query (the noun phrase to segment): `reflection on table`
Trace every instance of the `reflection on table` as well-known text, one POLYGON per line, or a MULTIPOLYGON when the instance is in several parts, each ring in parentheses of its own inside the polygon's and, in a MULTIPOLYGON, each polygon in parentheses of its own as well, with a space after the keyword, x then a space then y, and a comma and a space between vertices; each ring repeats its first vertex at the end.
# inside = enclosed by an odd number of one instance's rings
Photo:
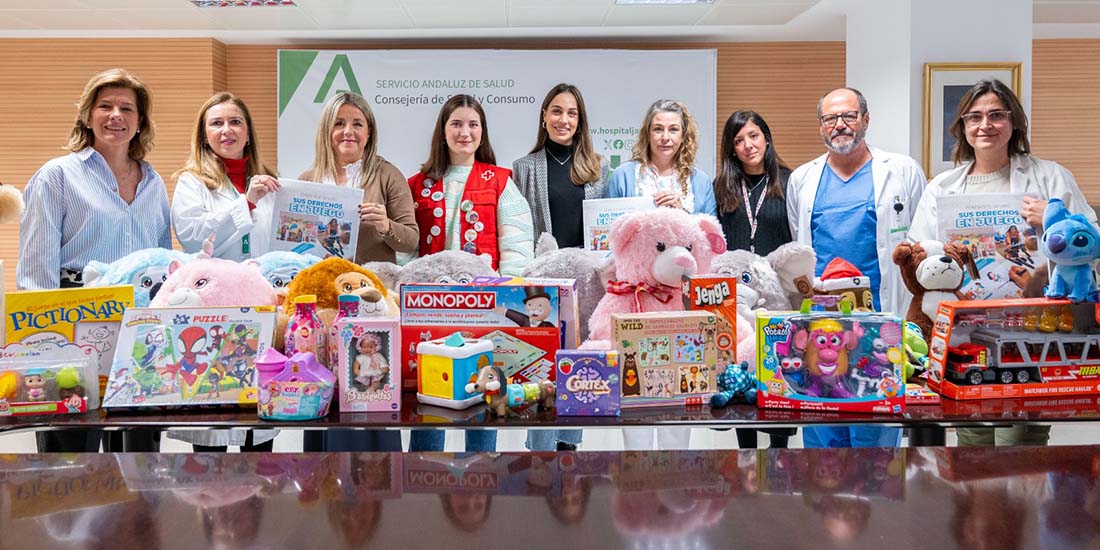
POLYGON ((670 548, 717 549, 750 547, 981 548, 1083 547, 1100 543, 1100 447, 1048 447, 1044 448, 868 449, 576 453, 398 454, 224 454, 0 455, 0 548, 228 548, 425 547, 548 548, 670 548))

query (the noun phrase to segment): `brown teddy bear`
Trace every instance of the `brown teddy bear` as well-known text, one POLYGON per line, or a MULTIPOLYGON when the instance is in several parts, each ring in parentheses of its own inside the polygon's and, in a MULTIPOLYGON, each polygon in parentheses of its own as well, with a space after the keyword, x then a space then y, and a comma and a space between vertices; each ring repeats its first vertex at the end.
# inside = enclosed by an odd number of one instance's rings
POLYGON ((928 240, 915 243, 902 243, 897 246, 893 254, 893 260, 900 268, 903 281, 907 289, 914 295, 905 319, 919 325, 927 341, 931 341, 933 322, 940 302, 965 298, 959 292, 964 280, 964 270, 968 270, 974 279, 979 276, 970 252, 966 247, 952 244, 944 244, 938 241, 928 240))
POLYGON ((294 299, 301 295, 316 295, 317 315, 325 326, 331 326, 338 312, 338 296, 342 294, 353 294, 360 297, 359 316, 382 317, 399 317, 399 310, 393 292, 387 290, 380 279, 372 272, 343 258, 330 257, 299 272, 288 285, 286 300, 279 314, 274 343, 275 348, 283 350, 285 331, 286 327, 295 310, 294 299))

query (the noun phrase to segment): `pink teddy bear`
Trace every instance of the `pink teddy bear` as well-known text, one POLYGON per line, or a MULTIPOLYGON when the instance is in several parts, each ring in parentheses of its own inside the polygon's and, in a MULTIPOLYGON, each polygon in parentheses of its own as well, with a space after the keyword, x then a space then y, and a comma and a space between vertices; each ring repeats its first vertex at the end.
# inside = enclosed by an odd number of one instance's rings
POLYGON ((609 242, 614 257, 615 279, 608 283, 607 292, 598 304, 589 321, 591 339, 581 347, 587 349, 608 349, 609 345, 611 314, 626 313, 683 310, 682 295, 682 278, 692 275, 710 273, 712 260, 727 249, 720 224, 714 217, 706 215, 693 215, 675 208, 658 208, 624 215, 612 224, 609 242))
POLYGON ((247 260, 241 263, 212 257, 213 241, 212 236, 192 261, 185 264, 175 259, 168 266, 168 276, 157 295, 150 301, 150 307, 177 307, 248 306, 277 305, 276 293, 255 260, 247 260))

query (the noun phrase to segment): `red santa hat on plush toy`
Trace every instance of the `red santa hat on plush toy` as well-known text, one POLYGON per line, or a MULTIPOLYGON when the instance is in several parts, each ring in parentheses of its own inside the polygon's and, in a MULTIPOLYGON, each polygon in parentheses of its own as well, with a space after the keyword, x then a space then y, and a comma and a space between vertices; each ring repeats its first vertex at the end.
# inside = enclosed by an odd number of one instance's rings
POLYGON ((872 311, 874 307, 870 279, 851 263, 841 258, 835 258, 826 265, 821 277, 816 281, 815 289, 818 294, 840 296, 840 301, 847 300, 852 303, 854 311, 872 311))

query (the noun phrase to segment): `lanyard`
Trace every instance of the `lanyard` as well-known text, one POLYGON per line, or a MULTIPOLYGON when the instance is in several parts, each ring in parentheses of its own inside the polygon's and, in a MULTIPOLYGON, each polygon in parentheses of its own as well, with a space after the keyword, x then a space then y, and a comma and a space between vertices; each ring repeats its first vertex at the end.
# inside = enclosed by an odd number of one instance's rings
POLYGON ((755 253, 755 236, 758 226, 758 217, 767 193, 767 187, 769 176, 766 175, 761 182, 766 187, 762 191, 758 199, 754 209, 750 209, 750 195, 746 185, 741 185, 741 189, 744 202, 744 207, 750 226, 750 252, 755 253))
MULTIPOLYGON (((242 236, 241 242, 241 246, 242 254, 246 256, 250 256, 250 234, 246 234, 242 236)), ((229 186, 230 190, 232 190, 234 194, 234 198, 240 197, 240 193, 236 189, 232 182, 230 180, 229 186)), ((246 179, 246 191, 248 187, 249 181, 246 179)))

